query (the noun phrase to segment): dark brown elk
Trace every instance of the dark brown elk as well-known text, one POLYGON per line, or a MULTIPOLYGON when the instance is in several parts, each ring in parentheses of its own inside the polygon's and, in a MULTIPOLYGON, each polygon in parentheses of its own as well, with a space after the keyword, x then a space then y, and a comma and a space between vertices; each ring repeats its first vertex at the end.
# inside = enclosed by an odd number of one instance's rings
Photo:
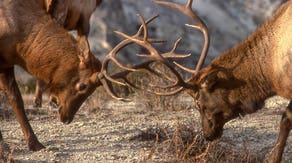
MULTIPOLYGON (((118 52, 125 47, 136 42, 136 41, 150 44, 162 41, 154 39, 148 39, 147 34, 146 25, 156 17, 151 18, 145 22, 141 20, 143 24, 135 35, 131 36, 118 32, 118 34, 128 37, 122 41, 107 55, 102 63, 90 53, 89 45, 85 36, 78 37, 78 41, 63 28, 42 9, 36 1, 10 0, 2 0, 0 3, 0 88, 4 93, 10 105, 14 112, 22 130, 26 142, 30 150, 35 151, 45 148, 38 140, 31 126, 25 113, 23 100, 15 79, 14 70, 14 66, 17 65, 21 67, 32 75, 46 84, 48 93, 57 99, 59 107, 58 116, 61 122, 68 125, 73 119, 75 114, 88 96, 91 95, 98 86, 103 85, 108 94, 114 98, 120 100, 124 100, 116 94, 113 88, 112 83, 139 88, 129 81, 128 82, 127 76, 130 72, 145 69, 151 71, 150 64, 157 61, 157 60, 169 64, 159 53, 152 53, 146 56, 140 55, 148 60, 136 65, 125 65, 117 59, 118 52), (108 70, 110 62, 125 70, 114 74, 108 74, 108 70)), ((0 139, 2 135, 0 131, 0 139)))
MULTIPOLYGON (((78 37, 83 36, 88 36, 90 29, 90 23, 89 25, 91 15, 95 11, 96 7, 100 4, 102 0, 72 0, 37 0, 37 1, 43 9, 55 19, 56 19, 59 24, 69 31, 70 30, 77 30, 78 34, 78 37)), ((34 106, 37 107, 41 107, 42 105, 42 93, 46 86, 45 85, 43 81, 37 80, 34 98, 34 106)), ((51 99, 50 99, 51 102, 55 100, 51 99)))
MULTIPOLYGON (((187 89, 188 93, 193 97, 198 107, 200 112, 204 137, 209 140, 213 140, 221 137, 223 133, 223 127, 225 123, 239 116, 253 113, 262 108, 265 100, 271 96, 278 95, 292 100, 292 0, 287 0, 275 13, 272 17, 245 40, 220 55, 216 58, 207 66, 201 70, 191 71, 195 76, 187 83, 193 86, 187 89)), ((266 160, 270 162, 280 162, 289 133, 292 128, 292 102, 291 100, 282 116, 279 135, 274 147, 266 160)), ((197 16, 191 7, 193 0, 188 0, 186 6, 184 6, 162 0, 153 0, 158 4, 167 6, 178 10, 190 18, 198 24, 197 26, 191 25, 187 26, 202 31, 205 37, 205 42, 209 42, 208 39, 207 29, 203 22, 197 16)), ((204 44, 203 59, 207 52, 208 43, 204 44)), ((200 60, 199 66, 200 68, 202 60, 200 60)))

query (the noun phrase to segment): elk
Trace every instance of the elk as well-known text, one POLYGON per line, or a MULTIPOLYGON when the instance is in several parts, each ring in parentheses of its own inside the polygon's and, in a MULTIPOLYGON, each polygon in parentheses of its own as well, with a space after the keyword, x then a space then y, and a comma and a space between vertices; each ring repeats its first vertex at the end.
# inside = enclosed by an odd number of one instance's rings
POLYGON ((280 163, 289 133, 292 128, 292 46, 292 1, 288 0, 276 11, 274 15, 246 39, 220 55, 216 58, 207 66, 201 69, 203 62, 208 50, 209 42, 209 36, 207 28, 205 24, 196 14, 192 8, 192 4, 193 0, 188 0, 185 6, 163 0, 154 0, 155 3, 173 8, 181 12, 199 25, 186 25, 192 28, 200 31, 204 34, 205 41, 200 60, 197 65, 196 70, 192 70, 177 64, 176 65, 186 71, 190 72, 194 75, 191 79, 184 81, 177 80, 176 86, 180 86, 179 91, 182 87, 192 96, 200 112, 203 134, 206 139, 211 141, 222 136, 224 124, 229 121, 242 115, 251 114, 262 108, 265 100, 271 96, 278 95, 291 100, 282 116, 278 138, 272 150, 267 157, 267 161, 280 163))
POLYGON ((82 103, 94 90, 101 83, 96 78, 97 74, 101 68, 101 63, 90 53, 88 43, 86 37, 81 37, 77 40, 72 36, 54 20, 47 15, 39 6, 35 1, 7 0, 3 0, 0 4, 0 83, 0 88, 5 94, 13 110, 20 125, 27 144, 30 150, 36 151, 45 147, 39 142, 32 129, 25 114, 23 101, 16 82, 14 74, 14 65, 18 65, 35 77, 43 82, 48 86, 47 90, 58 99, 59 105, 59 118, 64 123, 70 123, 73 119, 74 115, 82 103))
MULTIPOLYGON (((148 38, 146 27, 155 17, 145 21, 139 16, 142 24, 136 34, 129 36, 120 32, 116 33, 126 38, 114 47, 105 58, 102 63, 91 54, 88 42, 85 36, 78 37, 77 39, 72 36, 43 10, 36 1, 8 0, 2 0, 0 3, 0 88, 4 93, 11 107, 22 130, 27 145, 29 150, 36 151, 40 150, 45 147, 40 143, 31 126, 25 113, 23 100, 15 79, 14 70, 14 66, 17 65, 21 67, 33 76, 42 81, 47 85, 46 91, 47 91, 58 100, 58 116, 61 122, 65 124, 71 123, 76 113, 86 98, 92 94, 96 88, 102 85, 107 93, 114 98, 118 100, 129 100, 120 97, 116 94, 111 83, 115 83, 134 88, 139 88, 127 79, 127 75, 134 71, 147 70, 151 72, 151 63, 158 61, 170 65, 168 61, 157 52, 149 55, 139 55, 148 60, 136 65, 126 65, 117 59, 118 52, 125 47, 138 41, 143 47, 152 43, 160 43, 161 40, 148 38), (125 70, 114 74, 109 74, 108 70, 110 63, 116 64, 120 68, 125 70)), ((178 74, 170 67, 174 74, 178 74)), ((0 139, 2 139, 2 135, 0 131, 0 139)))
MULTIPOLYGON (((91 15, 95 10, 97 6, 99 6, 102 1, 103 0, 85 0, 87 1, 79 0, 44 0, 37 0, 40 6, 49 14, 55 19, 56 19, 59 24, 69 31, 72 30, 77 30, 78 34, 78 37, 84 36, 88 36, 90 29, 90 23, 89 23, 91 15)), ((46 86, 45 85, 43 81, 37 80, 36 82, 36 86, 34 98, 34 106, 37 107, 41 107, 42 105, 42 93, 46 86)), ((53 101, 57 102, 51 98, 50 101, 51 104, 54 104, 53 101)))

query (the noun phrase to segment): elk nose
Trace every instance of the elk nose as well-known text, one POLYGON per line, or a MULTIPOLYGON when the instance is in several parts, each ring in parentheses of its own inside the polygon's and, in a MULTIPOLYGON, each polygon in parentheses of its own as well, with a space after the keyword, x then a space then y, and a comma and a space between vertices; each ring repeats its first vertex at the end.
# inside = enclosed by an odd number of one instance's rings
POLYGON ((69 124, 73 121, 71 120, 67 119, 64 121, 62 121, 64 125, 65 124, 69 124))
POLYGON ((65 117, 60 114, 59 115, 59 120, 64 124, 70 124, 72 122, 73 118, 67 117, 65 117))
POLYGON ((58 108, 58 114, 57 112, 58 116, 58 119, 64 124, 68 124, 72 122, 73 121, 73 117, 75 116, 69 116, 66 114, 62 114, 62 108, 64 107, 60 106, 58 108))

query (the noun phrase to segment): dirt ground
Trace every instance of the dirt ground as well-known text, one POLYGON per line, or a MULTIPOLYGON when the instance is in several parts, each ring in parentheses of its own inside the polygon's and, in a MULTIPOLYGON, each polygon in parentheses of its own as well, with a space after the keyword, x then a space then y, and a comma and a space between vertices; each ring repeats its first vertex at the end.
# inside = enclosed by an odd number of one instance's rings
MULTIPOLYGON (((19 125, 14 118, 14 114, 8 110, 7 105, 4 101, 6 99, 0 99, 1 130, 4 140, 2 143, 2 150, 5 149, 9 156, 9 160, 16 162, 137 162, 142 161, 151 154, 151 150, 157 144, 156 139, 150 136, 148 140, 139 136, 149 130, 172 129, 176 127, 178 123, 191 126, 198 131, 200 130, 200 122, 198 113, 194 108, 192 100, 188 95, 183 95, 179 98, 181 103, 176 103, 173 107, 173 101, 169 101, 169 106, 172 109, 154 108, 148 108, 153 106, 148 103, 142 102, 137 98, 132 102, 126 103, 109 100, 100 104, 99 108, 93 108, 91 101, 85 103, 71 124, 65 125, 58 121, 56 117, 56 110, 46 105, 41 109, 34 108, 28 103, 26 106, 27 113, 31 124, 40 141, 47 147, 39 152, 30 152, 26 145, 21 131, 19 125)), ((244 149, 256 154, 263 155, 271 148, 278 134, 278 125, 281 118, 281 113, 288 101, 278 97, 268 100, 265 107, 257 113, 233 120, 225 125, 225 130, 222 138, 217 141, 235 151, 244 149)), ((148 159, 148 162, 171 162, 175 156, 167 155, 164 153, 157 151, 148 159)), ((292 162, 292 139, 290 135, 285 151, 283 162, 292 162)))

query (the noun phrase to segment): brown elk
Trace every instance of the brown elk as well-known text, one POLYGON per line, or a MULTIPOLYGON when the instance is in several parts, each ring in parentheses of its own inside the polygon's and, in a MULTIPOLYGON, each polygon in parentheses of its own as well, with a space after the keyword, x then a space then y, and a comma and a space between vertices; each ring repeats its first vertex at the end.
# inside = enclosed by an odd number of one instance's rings
MULTIPOLYGON (((216 58, 207 66, 201 70, 199 70, 204 59, 200 60, 195 71, 179 66, 181 68, 187 71, 194 73, 194 77, 187 82, 191 85, 187 90, 198 106, 201 117, 203 134, 207 140, 213 140, 219 138, 223 133, 223 127, 225 123, 239 116, 254 113, 262 107, 266 99, 274 95, 278 95, 292 100, 292 1, 289 0, 281 6, 272 17, 245 40, 216 58)), ((272 162, 280 162, 289 133, 292 128, 292 102, 291 100, 282 116, 279 135, 274 147, 269 156, 267 161, 272 162)), ((203 22, 195 13, 192 9, 192 0, 188 0, 187 4, 184 6, 162 0, 154 0, 155 3, 173 8, 178 10, 199 24, 197 25, 187 25, 190 27, 199 30, 204 34, 205 42, 201 58, 205 58, 209 43, 209 38, 206 26, 203 22)))
MULTIPOLYGON (((78 37, 83 36, 88 36, 90 29, 90 23, 89 23, 91 15, 95 10, 98 5, 103 1, 101 0, 85 0, 87 1, 79 0, 37 0, 40 6, 49 14, 55 19, 56 19, 58 23, 68 30, 77 30, 78 34, 78 37)), ((34 106, 37 107, 41 107, 42 105, 42 93, 46 86, 45 85, 43 81, 37 80, 34 98, 34 106)), ((54 101, 52 98, 50 101, 54 101)))
POLYGON ((60 105, 59 114, 60 120, 64 123, 70 123, 74 115, 82 103, 94 90, 101 83, 94 79, 101 68, 101 63, 90 53, 88 43, 86 37, 80 37, 78 41, 52 19, 38 5, 35 1, 5 0, 0 2, 0 83, 0 88, 5 94, 13 110, 20 125, 26 141, 30 150, 36 151, 44 147, 37 139, 29 123, 24 111, 23 101, 15 80, 14 73, 14 65, 19 65, 32 75, 44 82, 48 85, 48 91, 57 98, 60 105))
MULTIPOLYGON (((170 65, 168 61, 157 52, 153 52, 148 55, 141 55, 139 56, 148 60, 136 65, 126 65, 117 59, 118 52, 125 47, 131 44, 138 42, 139 45, 143 46, 161 42, 160 40, 153 39, 149 39, 147 33, 146 25, 152 21, 155 17, 149 19, 145 22, 139 15, 142 24, 138 31, 135 35, 131 36, 118 32, 118 34, 125 37, 127 37, 111 50, 102 63, 90 53, 89 45, 85 35, 76 39, 63 28, 42 9, 37 1, 7 0, 0 1, 0 90, 2 90, 7 98, 14 112, 22 130, 27 144, 30 150, 35 151, 45 148, 38 140, 32 129, 25 113, 23 100, 15 79, 14 70, 14 66, 18 65, 38 79, 44 82, 47 86, 46 90, 57 99, 59 107, 58 115, 61 122, 68 124, 73 120, 75 114, 81 105, 89 95, 91 95, 98 86, 103 85, 108 94, 114 98, 120 100, 124 100, 116 94, 113 88, 112 83, 138 88, 126 78, 129 73, 134 71, 147 70, 155 73, 151 68, 152 63, 158 61, 170 65), (114 74, 108 74, 108 67, 112 63, 125 70, 114 74)), ((170 69, 175 74, 179 76, 171 66, 170 69)), ((168 57, 177 58, 172 55, 168 57)), ((0 139, 2 135, 0 131, 0 139)))

